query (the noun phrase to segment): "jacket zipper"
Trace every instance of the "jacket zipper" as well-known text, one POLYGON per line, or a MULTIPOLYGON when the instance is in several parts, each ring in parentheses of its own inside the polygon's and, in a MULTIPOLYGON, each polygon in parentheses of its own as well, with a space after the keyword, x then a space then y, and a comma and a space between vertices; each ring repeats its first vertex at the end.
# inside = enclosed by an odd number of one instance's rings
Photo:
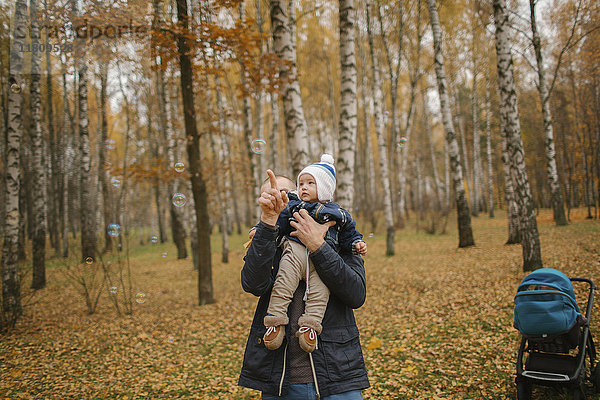
POLYGON ((315 213, 315 220, 317 220, 320 210, 325 206, 322 204, 320 204, 315 213))
POLYGON ((282 389, 285 375, 286 363, 287 353, 287 349, 288 345, 286 342, 286 348, 285 346, 284 352, 283 367, 282 374, 279 387, 279 392, 278 396, 281 397, 282 393, 282 389))

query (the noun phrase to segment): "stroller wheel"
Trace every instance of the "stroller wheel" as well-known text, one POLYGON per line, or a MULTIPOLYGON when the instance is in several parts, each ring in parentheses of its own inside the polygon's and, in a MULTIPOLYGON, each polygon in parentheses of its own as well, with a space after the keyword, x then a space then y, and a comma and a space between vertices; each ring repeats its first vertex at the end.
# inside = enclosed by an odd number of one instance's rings
POLYGON ((532 385, 530 382, 526 381, 518 381, 516 385, 517 385, 517 399, 520 400, 530 400, 532 395, 532 385))

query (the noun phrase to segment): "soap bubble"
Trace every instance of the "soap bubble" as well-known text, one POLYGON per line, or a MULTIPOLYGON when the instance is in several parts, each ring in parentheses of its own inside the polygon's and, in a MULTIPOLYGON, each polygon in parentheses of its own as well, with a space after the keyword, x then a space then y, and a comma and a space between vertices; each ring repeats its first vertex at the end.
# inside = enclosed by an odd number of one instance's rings
POLYGON ((185 166, 184 163, 180 162, 178 162, 174 164, 174 168, 176 172, 181 173, 185 170, 185 166))
POLYGON ((87 257, 85 260, 86 264, 90 265, 91 264, 92 264, 94 260, 93 259, 92 257, 87 257))
POLYGON ((172 200, 173 205, 174 205, 177 207, 182 207, 186 204, 187 200, 184 194, 180 193, 177 193, 173 195, 172 200))
POLYGON ((406 144, 408 140, 406 137, 403 137, 399 138, 398 146, 400 147, 404 147, 406 144))
POLYGON ((265 152, 266 150, 267 144, 266 146, 266 141, 262 139, 256 139, 251 142, 251 149, 253 153, 257 154, 261 154, 265 152))
POLYGON ((142 304, 146 301, 146 297, 145 293, 141 292, 140 292, 136 294, 136 301, 138 304, 142 304))
POLYGON ((373 237, 374 235, 374 234, 372 231, 369 235, 369 237, 373 237))
POLYGON ((167 339, 169 343, 174 343, 174 338, 175 340, 174 336, 168 336, 168 339, 167 339))
POLYGON ((167 257, 167 253, 165 251, 163 254, 162 252, 162 257, 165 258, 167 257))
POLYGON ((105 141, 105 145, 106 149, 111 150, 115 149, 116 145, 116 144, 115 140, 112 139, 108 139, 105 141))
POLYGON ((117 294, 117 290, 118 290, 116 286, 111 286, 109 290, 112 295, 117 294))
POLYGON ((14 93, 20 93, 22 89, 20 85, 16 83, 13 83, 11 86, 11 91, 14 93))
POLYGON ((151 241, 153 244, 157 244, 159 239, 158 238, 157 236, 153 236, 151 237, 151 241))
POLYGON ((109 236, 112 237, 118 237, 120 234, 120 225, 118 224, 109 224, 107 230, 109 236))
POLYGON ((112 187, 119 188, 121 184, 121 181, 115 177, 114 176, 111 180, 112 187))

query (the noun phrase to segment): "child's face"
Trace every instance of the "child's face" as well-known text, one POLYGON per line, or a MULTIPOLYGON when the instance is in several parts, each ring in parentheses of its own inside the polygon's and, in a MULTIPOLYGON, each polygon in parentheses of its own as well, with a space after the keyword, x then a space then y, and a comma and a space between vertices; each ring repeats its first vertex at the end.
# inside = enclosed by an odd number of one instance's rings
POLYGON ((313 176, 309 174, 302 174, 299 178, 298 194, 300 199, 307 202, 314 202, 318 201, 317 189, 316 182, 313 176))

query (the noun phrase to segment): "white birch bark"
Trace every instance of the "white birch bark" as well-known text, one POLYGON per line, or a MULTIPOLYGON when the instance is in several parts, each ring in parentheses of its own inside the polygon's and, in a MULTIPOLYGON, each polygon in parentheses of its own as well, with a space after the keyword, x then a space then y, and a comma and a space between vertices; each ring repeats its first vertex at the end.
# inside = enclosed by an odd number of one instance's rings
POLYGON ((437 160, 435 156, 435 152, 433 140, 432 136, 432 132, 429 121, 430 116, 428 107, 427 102, 425 96, 425 90, 420 91, 422 95, 423 109, 423 121, 427 138, 429 150, 429 154, 431 163, 433 179, 435 200, 436 200, 436 205, 439 209, 443 209, 442 204, 443 194, 441 188, 441 182, 440 182, 437 164, 437 160))
POLYGON ((521 239, 519 225, 519 210, 516 202, 513 182, 511 176, 510 169, 510 160, 508 152, 508 143, 506 135, 504 134, 503 123, 502 119, 500 119, 500 128, 502 139, 502 157, 505 185, 505 200, 507 207, 508 229, 508 238, 506 244, 517 244, 521 242, 521 239))
MULTIPOLYGON (((92 196, 91 163, 90 141, 88 129, 89 125, 88 110, 88 94, 87 83, 88 79, 87 75, 88 65, 86 61, 86 43, 83 41, 76 41, 74 48, 76 57, 78 61, 77 73, 78 75, 78 116, 79 136, 80 168, 79 187, 81 235, 81 241, 82 261, 88 257, 95 257, 97 253, 93 205, 94 203, 92 196)), ((73 16, 78 17, 77 0, 72 0, 73 16)))
POLYGON ((374 46, 370 23, 370 12, 371 2, 367 1, 367 26, 370 49, 371 70, 372 78, 372 94, 374 105, 374 116, 379 152, 379 161, 381 176, 381 183, 383 192, 384 215, 386 223, 386 255, 391 256, 395 254, 394 243, 394 221, 390 183, 388 166, 387 151, 387 147, 383 130, 383 119, 382 106, 383 98, 379 73, 374 51, 374 46))
POLYGON ((481 166, 480 159, 480 139, 478 125, 478 117, 477 76, 476 72, 473 77, 473 82, 471 98, 472 112, 473 145, 473 187, 471 193, 471 212, 473 216, 479 216, 480 184, 480 170, 481 166))
POLYGON ((450 104, 444 68, 441 31, 435 0, 427 0, 434 42, 434 64, 438 86, 443 125, 446 132, 446 139, 448 146, 449 156, 452 173, 456 199, 459 239, 459 247, 465 247, 474 245, 474 240, 472 232, 469 206, 466 198, 457 140, 452 124, 452 117, 450 109, 450 104))
POLYGON ((272 168, 278 168, 278 171, 283 167, 279 165, 278 149, 279 129, 279 117, 278 94, 273 92, 270 96, 271 114, 271 134, 269 139, 270 159, 271 164, 272 168))
POLYGON ((564 208, 564 204, 558 176, 555 151, 553 126, 549 100, 550 95, 545 76, 545 72, 541 48, 541 40, 537 28, 535 13, 535 0, 530 0, 530 19, 532 31, 532 41, 536 57, 538 80, 537 88, 540 98, 545 136, 544 146, 545 150, 547 175, 548 183, 550 188, 554 218, 556 225, 566 225, 567 223, 564 208))
POLYGON ((219 117, 219 135, 214 139, 211 129, 211 146, 213 146, 213 153, 218 161, 217 176, 217 188, 221 210, 220 222, 222 241, 222 263, 228 263, 229 257, 229 222, 228 197, 231 196, 229 181, 227 174, 225 155, 223 152, 223 137, 226 133, 226 123, 221 94, 221 86, 219 77, 215 76, 217 112, 219 117))
POLYGON ((525 160, 518 111, 516 88, 514 81, 512 56, 510 46, 510 39, 508 35, 508 14, 505 0, 493 0, 497 59, 498 85, 500 92, 500 116, 502 120, 503 132, 507 139, 507 150, 510 161, 511 178, 513 182, 519 211, 519 222, 523 255, 523 271, 529 271, 542 267, 541 251, 535 211, 525 164, 525 160))
POLYGON ((273 47, 276 54, 282 59, 289 63, 289 67, 283 67, 279 73, 281 78, 284 82, 282 90, 282 97, 284 109, 285 124, 288 141, 288 154, 290 154, 292 169, 292 175, 296 176, 304 166, 308 165, 308 137, 301 96, 300 87, 297 75, 296 56, 296 48, 292 38, 288 17, 285 12, 287 6, 284 0, 270 0, 271 29, 273 38, 273 47))
MULTIPOLYGON (((45 261, 46 235, 47 222, 46 215, 46 204, 47 194, 45 168, 43 162, 43 145, 41 121, 41 93, 40 89, 41 69, 41 51, 31 51, 31 85, 30 89, 31 119, 31 140, 33 164, 32 169, 33 187, 36 188, 34 196, 33 213, 32 217, 34 230, 32 244, 33 259, 32 278, 32 289, 42 289, 46 284, 45 261)), ((31 35, 32 39, 32 48, 39 46, 40 38, 39 19, 37 15, 38 11, 38 0, 30 0, 31 35)))
POLYGON ((469 161, 467 148, 466 135, 464 127, 464 121, 460 103, 460 98, 458 90, 454 89, 454 100, 455 98, 454 109, 456 114, 454 117, 455 125, 457 129, 457 133, 460 139, 460 142, 463 160, 461 166, 464 167, 465 172, 464 179, 465 189, 468 196, 472 196, 472 187, 473 177, 470 166, 469 161))
POLYGON ((352 212, 352 207, 354 203, 354 179, 357 121, 357 75, 355 55, 355 40, 354 36, 355 30, 356 11, 354 0, 340 0, 339 7, 340 52, 341 74, 340 90, 339 151, 336 163, 337 180, 336 201, 343 207, 352 212))
POLYGON ((486 143, 487 165, 487 184, 489 217, 494 219, 494 210, 493 187, 493 156, 491 142, 491 114, 490 91, 490 82, 488 70, 486 68, 486 80, 485 103, 485 109, 486 115, 485 119, 486 133, 486 143))
MULTIPOLYGON (((14 25, 10 55, 8 105, 8 119, 5 148, 4 184, 5 196, 5 216, 4 243, 2 249, 2 298, 3 312, 12 320, 9 322, 13 324, 22 312, 20 284, 18 270, 19 214, 20 171, 21 167, 20 153, 22 134, 22 96, 24 83, 22 79, 24 35, 26 31, 26 18, 27 6, 25 1, 15 0, 14 25)), ((1 317, 0 324, 5 320, 1 317)))

